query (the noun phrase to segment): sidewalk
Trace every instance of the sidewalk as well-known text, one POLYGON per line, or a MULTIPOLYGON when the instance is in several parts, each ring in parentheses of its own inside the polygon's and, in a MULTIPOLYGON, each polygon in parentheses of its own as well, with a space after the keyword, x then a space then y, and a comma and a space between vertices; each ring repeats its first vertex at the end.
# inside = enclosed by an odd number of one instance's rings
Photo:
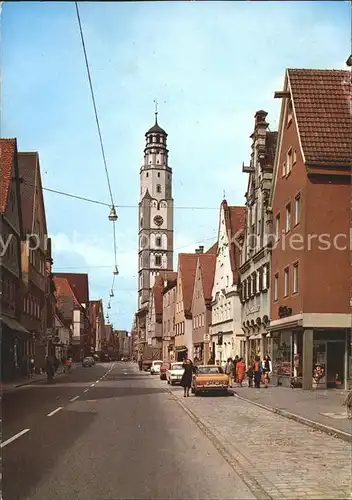
POLYGON ((273 386, 266 389, 263 387, 259 389, 244 387, 235 387, 233 390, 235 396, 243 399, 261 408, 281 415, 322 431, 336 436, 347 441, 352 442, 352 421, 347 419, 346 408, 343 403, 347 394, 343 391, 334 389, 329 390, 304 391, 301 389, 293 389, 273 386))
MULTIPOLYGON (((45 372, 44 374, 35 374, 32 378, 26 377, 20 378, 15 380, 11 382, 1 383, 0 390, 1 394, 5 393, 10 392, 20 387, 37 383, 43 381, 47 380, 47 376, 45 372)), ((60 366, 57 371, 54 378, 55 379, 63 375, 64 375, 64 367, 60 366)), ((74 370, 74 365, 72 367, 74 370)))

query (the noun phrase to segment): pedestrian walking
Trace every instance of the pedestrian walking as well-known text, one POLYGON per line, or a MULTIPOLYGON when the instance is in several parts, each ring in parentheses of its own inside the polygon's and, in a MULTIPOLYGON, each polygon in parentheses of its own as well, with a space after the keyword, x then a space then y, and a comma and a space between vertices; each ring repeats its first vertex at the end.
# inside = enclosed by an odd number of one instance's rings
POLYGON ((236 355, 233 361, 233 376, 234 380, 237 384, 238 381, 237 376, 237 364, 239 360, 239 356, 237 355, 236 355))
POLYGON ((236 374, 237 380, 240 385, 241 388, 242 386, 243 380, 245 379, 246 371, 246 365, 242 357, 240 357, 236 365, 236 374))
POLYGON ((52 383, 54 378, 55 370, 55 365, 54 360, 52 356, 48 355, 46 359, 46 370, 48 383, 52 383))
POLYGON ((263 376, 265 387, 266 388, 268 388, 268 384, 270 383, 270 378, 272 371, 272 364, 271 359, 269 355, 266 355, 264 359, 263 366, 263 376))
POLYGON ((35 372, 35 361, 33 356, 31 355, 30 354, 29 361, 29 374, 30 378, 32 378, 35 372))
POLYGON ((254 374, 253 367, 251 364, 248 369, 246 375, 247 373, 248 381, 248 387, 251 388, 253 387, 253 380, 254 374))
POLYGON ((225 374, 228 375, 229 379, 229 386, 232 387, 233 383, 233 374, 234 366, 233 361, 231 357, 229 357, 225 366, 225 374))
POLYGON ((187 358, 184 362, 182 366, 184 370, 184 372, 181 379, 180 384, 184 389, 184 397, 188 397, 189 396, 189 392, 191 388, 192 383, 192 379, 194 371, 194 366, 191 360, 187 358))
POLYGON ((262 364, 259 356, 257 355, 255 358, 253 367, 254 375, 254 380, 255 388, 260 388, 260 384, 263 370, 262 369, 262 364))

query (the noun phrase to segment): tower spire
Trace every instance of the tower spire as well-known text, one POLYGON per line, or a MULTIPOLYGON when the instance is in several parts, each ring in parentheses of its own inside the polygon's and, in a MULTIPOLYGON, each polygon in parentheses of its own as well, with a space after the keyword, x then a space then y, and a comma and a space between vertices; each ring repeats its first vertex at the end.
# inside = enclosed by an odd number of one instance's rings
POLYGON ((157 123, 158 107, 158 103, 157 99, 153 99, 155 100, 153 101, 155 105, 155 125, 159 124, 157 123))

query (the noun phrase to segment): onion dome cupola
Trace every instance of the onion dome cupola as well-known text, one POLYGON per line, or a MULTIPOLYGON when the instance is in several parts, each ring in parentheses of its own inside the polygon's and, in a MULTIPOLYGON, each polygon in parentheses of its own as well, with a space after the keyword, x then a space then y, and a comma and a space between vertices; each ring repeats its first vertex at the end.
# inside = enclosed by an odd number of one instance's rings
POLYGON ((167 140, 167 135, 168 135, 165 130, 160 127, 157 120, 158 111, 156 109, 155 114, 155 122, 153 126, 147 131, 145 135, 146 139, 146 148, 159 146, 157 147, 162 147, 166 148, 167 140))

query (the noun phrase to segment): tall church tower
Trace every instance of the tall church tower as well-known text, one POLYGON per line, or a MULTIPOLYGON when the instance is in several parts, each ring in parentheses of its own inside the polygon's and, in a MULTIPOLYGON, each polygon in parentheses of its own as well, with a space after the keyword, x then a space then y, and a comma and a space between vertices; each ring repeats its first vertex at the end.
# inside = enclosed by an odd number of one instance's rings
POLYGON ((157 124, 157 110, 155 116, 155 125, 145 134, 146 142, 144 153, 144 163, 140 170, 139 232, 139 238, 138 309, 145 303, 149 301, 149 292, 154 283, 156 275, 163 270, 173 270, 173 209, 172 186, 172 170, 168 165, 167 133, 157 124))

